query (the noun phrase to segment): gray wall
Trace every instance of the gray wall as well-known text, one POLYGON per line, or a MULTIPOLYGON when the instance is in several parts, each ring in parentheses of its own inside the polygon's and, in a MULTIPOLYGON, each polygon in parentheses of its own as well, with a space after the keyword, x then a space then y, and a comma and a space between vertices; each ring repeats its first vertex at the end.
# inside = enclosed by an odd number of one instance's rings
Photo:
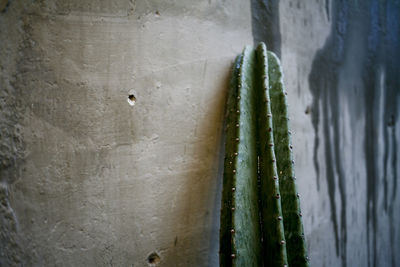
POLYGON ((306 233, 312 266, 397 266, 400 262, 400 203, 397 191, 399 118, 399 1, 256 1, 192 0, 188 1, 136 0, 35 1, 0 0, 0 110, 0 231, 0 266, 147 266, 149 259, 161 266, 218 266, 218 241, 223 145, 223 115, 231 64, 244 45, 264 40, 281 57, 288 91, 298 181, 306 233), (126 99, 132 90, 137 98, 136 106, 130 106, 126 99))

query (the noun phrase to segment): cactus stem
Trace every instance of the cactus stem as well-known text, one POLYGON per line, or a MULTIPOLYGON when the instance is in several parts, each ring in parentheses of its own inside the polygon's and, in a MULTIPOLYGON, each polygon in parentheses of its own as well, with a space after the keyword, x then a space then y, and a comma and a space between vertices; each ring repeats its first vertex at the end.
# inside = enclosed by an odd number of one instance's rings
POLYGON ((265 44, 261 43, 255 50, 247 47, 234 63, 226 116, 227 120, 226 152, 224 172, 224 181, 221 214, 221 241, 220 263, 222 267, 257 266, 286 266, 308 267, 302 226, 300 209, 294 174, 294 163, 288 123, 289 119, 287 110, 286 91, 283 86, 282 72, 279 60, 273 53, 267 51, 265 44), (236 234, 235 229, 241 229, 236 234))

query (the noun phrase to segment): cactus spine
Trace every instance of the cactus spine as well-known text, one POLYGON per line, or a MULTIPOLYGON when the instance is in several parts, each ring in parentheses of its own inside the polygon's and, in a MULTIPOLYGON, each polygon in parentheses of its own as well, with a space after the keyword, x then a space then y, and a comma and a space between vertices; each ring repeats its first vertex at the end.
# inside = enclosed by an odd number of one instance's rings
POLYGON ((305 259, 305 265, 296 265, 303 262, 300 258, 306 254, 296 188, 293 179, 285 179, 279 181, 278 177, 294 177, 291 151, 287 149, 290 144, 285 96, 281 96, 283 91, 282 76, 277 59, 273 54, 267 52, 265 44, 261 43, 255 50, 247 46, 241 55, 237 57, 233 67, 226 113, 226 137, 223 186, 221 213, 220 246, 220 266, 288 266, 288 262, 294 266, 308 266, 305 259), (286 232, 286 226, 290 231, 286 232), (288 241, 286 245, 285 236, 288 241), (293 218, 294 214, 298 217, 293 218), (280 186, 284 188, 283 192, 280 186))

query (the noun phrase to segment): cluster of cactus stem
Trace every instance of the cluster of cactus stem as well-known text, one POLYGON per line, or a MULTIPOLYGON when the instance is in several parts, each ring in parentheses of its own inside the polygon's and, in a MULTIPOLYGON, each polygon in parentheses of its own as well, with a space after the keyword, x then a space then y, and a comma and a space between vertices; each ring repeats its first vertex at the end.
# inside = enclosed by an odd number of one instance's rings
POLYGON ((286 95, 282 81, 283 77, 279 60, 273 52, 267 51, 265 43, 260 43, 255 50, 249 46, 237 57, 233 67, 227 106, 225 130, 226 136, 222 204, 221 210, 220 251, 220 266, 293 266, 309 266, 301 216, 299 197, 295 181, 294 168, 291 140, 291 132, 289 131, 286 95))

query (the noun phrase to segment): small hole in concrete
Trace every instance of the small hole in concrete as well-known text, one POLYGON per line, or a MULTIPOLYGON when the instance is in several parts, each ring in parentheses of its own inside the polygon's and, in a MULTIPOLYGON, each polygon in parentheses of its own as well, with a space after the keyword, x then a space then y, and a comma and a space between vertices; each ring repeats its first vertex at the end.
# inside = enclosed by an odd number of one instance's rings
POLYGON ((136 98, 134 94, 129 94, 128 97, 128 103, 132 106, 134 106, 136 102, 136 98))
POLYGON ((159 256, 156 252, 154 252, 150 254, 147 259, 149 264, 152 266, 154 266, 158 264, 158 262, 159 264, 161 260, 159 256))

